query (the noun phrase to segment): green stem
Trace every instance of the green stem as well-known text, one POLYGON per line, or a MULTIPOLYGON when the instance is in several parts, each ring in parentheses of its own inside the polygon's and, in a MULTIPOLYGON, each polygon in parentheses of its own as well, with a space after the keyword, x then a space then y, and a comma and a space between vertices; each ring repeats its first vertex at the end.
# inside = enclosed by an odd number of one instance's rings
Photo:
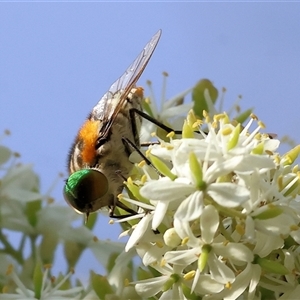
POLYGON ((24 250, 25 240, 26 242, 26 237, 27 236, 23 235, 21 241, 20 240, 19 250, 17 251, 21 252, 22 250, 23 248, 24 250))
POLYGON ((224 213, 222 214, 226 217, 230 217, 244 219, 246 218, 245 214, 242 213, 236 210, 224 207, 215 202, 212 198, 207 195, 205 195, 204 202, 205 200, 205 204, 210 204, 214 206, 218 211, 219 212, 224 213))
POLYGON ((224 227, 222 220, 219 224, 219 227, 220 231, 225 238, 230 242, 234 242, 233 238, 231 236, 224 227))
POLYGON ((0 229, 0 240, 4 246, 4 249, 1 249, 1 252, 7 254, 11 255, 19 264, 23 264, 24 260, 20 251, 16 251, 10 244, 7 240, 6 237, 0 229))
POLYGON ((35 262, 36 260, 36 247, 35 243, 36 239, 36 236, 30 236, 30 241, 32 252, 32 254, 31 254, 34 260, 35 262))

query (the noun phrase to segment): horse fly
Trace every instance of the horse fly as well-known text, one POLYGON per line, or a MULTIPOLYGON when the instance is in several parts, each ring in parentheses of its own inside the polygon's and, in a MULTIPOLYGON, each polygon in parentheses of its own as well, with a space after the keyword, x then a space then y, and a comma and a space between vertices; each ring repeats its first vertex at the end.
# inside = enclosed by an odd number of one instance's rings
POLYGON ((113 83, 109 89, 92 110, 87 119, 79 131, 69 153, 68 161, 69 177, 66 181, 64 188, 64 197, 66 201, 76 212, 85 214, 87 220, 90 213, 94 212, 103 207, 108 206, 110 217, 123 217, 114 215, 116 205, 131 214, 137 213, 118 200, 117 196, 122 192, 124 179, 128 177, 134 165, 129 160, 129 156, 132 151, 132 146, 136 149, 140 148, 139 131, 142 120, 141 114, 133 113, 142 111, 143 89, 140 87, 136 87, 136 83, 142 74, 154 51, 161 35, 160 29, 151 39, 142 51, 125 72, 117 81, 113 83))

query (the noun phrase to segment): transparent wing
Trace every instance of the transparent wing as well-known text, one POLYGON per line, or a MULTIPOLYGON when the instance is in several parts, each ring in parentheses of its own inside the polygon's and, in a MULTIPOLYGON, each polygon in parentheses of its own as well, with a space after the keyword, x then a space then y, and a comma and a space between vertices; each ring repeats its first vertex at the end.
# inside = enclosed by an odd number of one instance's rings
MULTIPOLYGON (((105 94, 94 108, 93 111, 93 117, 102 120, 105 125, 106 123, 105 130, 106 133, 115 119, 127 97, 132 88, 140 77, 143 72, 155 49, 161 35, 161 30, 159 30, 151 39, 147 44, 139 55, 127 69, 123 75, 115 82, 111 86, 106 94, 105 94), (113 110, 110 108, 109 101, 111 99, 115 96, 116 93, 121 93, 119 102, 113 110)), ((104 131, 102 135, 105 135, 104 131)))

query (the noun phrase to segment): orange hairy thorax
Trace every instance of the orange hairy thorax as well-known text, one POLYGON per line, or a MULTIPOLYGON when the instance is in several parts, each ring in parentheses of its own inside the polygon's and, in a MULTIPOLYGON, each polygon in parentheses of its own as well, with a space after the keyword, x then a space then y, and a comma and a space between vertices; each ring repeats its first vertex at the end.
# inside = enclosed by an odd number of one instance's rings
POLYGON ((95 148, 98 136, 99 136, 99 127, 100 121, 96 120, 97 121, 87 120, 83 125, 78 134, 79 139, 83 141, 83 148, 81 153, 82 159, 84 163, 91 164, 93 161, 96 155, 96 148, 95 148))

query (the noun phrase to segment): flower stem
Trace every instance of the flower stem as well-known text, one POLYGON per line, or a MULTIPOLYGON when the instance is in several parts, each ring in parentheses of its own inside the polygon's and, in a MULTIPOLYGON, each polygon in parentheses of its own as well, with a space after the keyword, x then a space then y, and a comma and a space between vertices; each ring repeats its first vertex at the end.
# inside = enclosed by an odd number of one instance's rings
POLYGON ((21 252, 15 250, 7 240, 6 237, 0 229, 0 240, 4 247, 1 251, 3 253, 11 255, 13 258, 17 260, 19 264, 23 264, 24 260, 21 254, 21 252))

